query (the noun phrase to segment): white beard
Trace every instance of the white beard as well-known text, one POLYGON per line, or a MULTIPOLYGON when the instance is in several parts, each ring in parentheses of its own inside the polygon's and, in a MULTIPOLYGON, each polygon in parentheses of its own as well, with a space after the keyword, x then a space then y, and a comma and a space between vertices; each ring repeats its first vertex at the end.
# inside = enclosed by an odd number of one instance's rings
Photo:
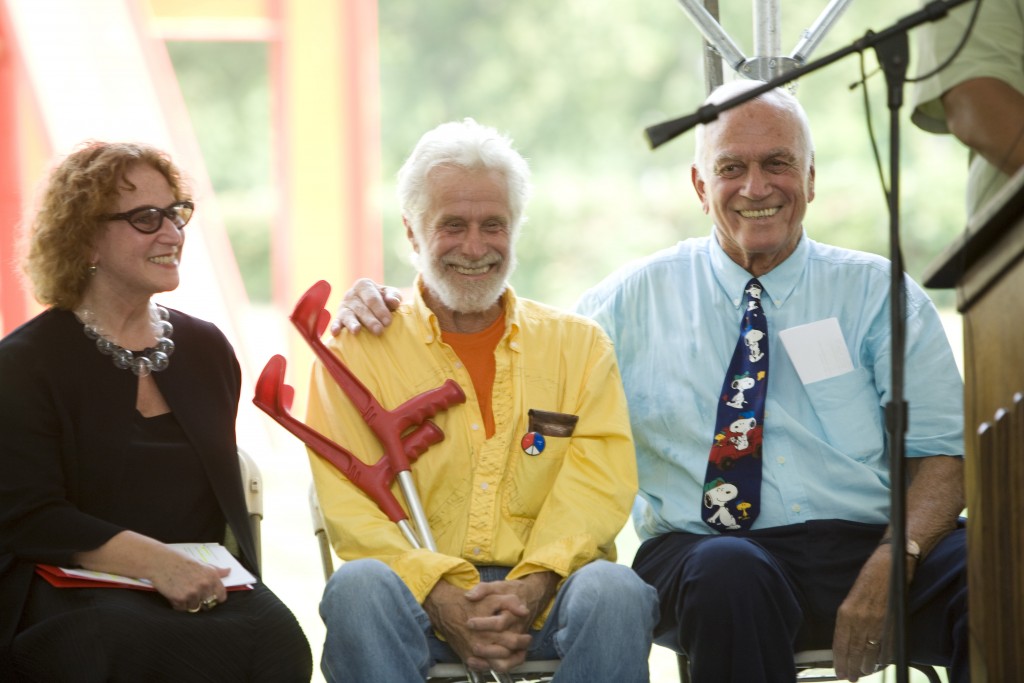
POLYGON ((475 262, 449 257, 428 260, 418 256, 421 267, 421 276, 425 286, 439 298, 441 303, 450 310, 461 313, 482 313, 494 305, 505 290, 508 278, 514 270, 517 263, 514 250, 510 250, 509 259, 504 261, 495 252, 475 262), (451 264, 466 268, 481 267, 487 265, 497 265, 496 269, 489 273, 486 279, 470 281, 465 281, 451 269, 451 264))

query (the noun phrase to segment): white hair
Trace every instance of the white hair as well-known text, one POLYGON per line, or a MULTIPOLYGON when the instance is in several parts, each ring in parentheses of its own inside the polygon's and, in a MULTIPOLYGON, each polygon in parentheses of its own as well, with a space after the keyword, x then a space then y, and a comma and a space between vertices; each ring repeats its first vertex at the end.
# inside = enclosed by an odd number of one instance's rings
POLYGON ((447 122, 424 134, 398 173, 397 193, 402 213, 417 237, 422 237, 422 219, 430 201, 427 187, 430 171, 439 166, 449 166, 463 169, 496 171, 507 180, 510 218, 510 236, 514 242, 520 227, 525 221, 525 208, 532 190, 529 167, 523 156, 512 147, 512 139, 491 127, 480 124, 470 117, 460 121, 447 122))
MULTIPOLYGON (((798 123, 803 139, 802 141, 808 167, 813 164, 813 141, 806 112, 795 96, 783 88, 774 88, 738 106, 742 107, 751 101, 763 102, 773 107, 783 114, 791 116, 798 123)), ((762 82, 743 79, 737 79, 719 86, 708 95, 703 104, 719 104, 762 85, 762 82)), ((705 127, 715 125, 714 121, 707 124, 698 125, 695 132, 694 163, 703 175, 707 170, 704 157, 704 148, 705 127)))

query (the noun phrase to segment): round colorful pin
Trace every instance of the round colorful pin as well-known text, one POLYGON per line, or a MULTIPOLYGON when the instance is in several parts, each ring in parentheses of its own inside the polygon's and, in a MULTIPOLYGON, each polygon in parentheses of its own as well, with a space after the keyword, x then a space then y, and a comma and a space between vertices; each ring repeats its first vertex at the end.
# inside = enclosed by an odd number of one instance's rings
POLYGON ((543 435, 538 432, 529 432, 522 438, 521 443, 523 451, 529 455, 534 456, 539 455, 545 448, 545 439, 543 435))

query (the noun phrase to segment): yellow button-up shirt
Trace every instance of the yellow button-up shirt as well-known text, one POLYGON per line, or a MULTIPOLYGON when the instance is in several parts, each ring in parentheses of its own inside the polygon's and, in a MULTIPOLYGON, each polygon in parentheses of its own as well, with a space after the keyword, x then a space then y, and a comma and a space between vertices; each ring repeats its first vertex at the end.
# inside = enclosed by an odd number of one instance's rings
MULTIPOLYGON (((374 502, 325 460, 310 450, 310 463, 329 538, 340 559, 376 558, 390 565, 421 603, 440 579, 467 590, 480 580, 475 565, 511 566, 509 580, 547 569, 563 577, 597 558, 615 560, 614 539, 626 521, 637 490, 637 474, 626 403, 612 345, 601 329, 588 319, 516 297, 510 288, 503 295, 507 328, 495 351, 496 363, 492 410, 497 431, 487 439, 470 376, 452 349, 442 341, 437 319, 424 303, 417 289, 413 303, 403 304, 382 336, 342 334, 327 344, 387 410, 452 378, 461 386, 468 399, 433 418, 446 437, 428 449, 412 466, 412 475, 439 551, 412 548, 397 526, 378 510, 374 502), (522 440, 530 431, 530 409, 578 416, 572 436, 545 436, 545 449, 535 456, 524 451, 522 440)), ((314 364, 306 423, 368 463, 377 462, 384 450, 351 403, 320 363, 314 364)), ((397 482, 391 490, 402 501, 397 482)))

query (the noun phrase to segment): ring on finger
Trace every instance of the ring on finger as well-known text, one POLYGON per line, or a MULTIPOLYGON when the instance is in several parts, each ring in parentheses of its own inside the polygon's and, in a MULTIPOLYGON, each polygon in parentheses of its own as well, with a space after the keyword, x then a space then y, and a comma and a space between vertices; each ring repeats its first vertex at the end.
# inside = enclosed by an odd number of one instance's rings
POLYGON ((204 610, 209 610, 217 606, 218 600, 216 596, 211 596, 201 602, 201 608, 204 610))

